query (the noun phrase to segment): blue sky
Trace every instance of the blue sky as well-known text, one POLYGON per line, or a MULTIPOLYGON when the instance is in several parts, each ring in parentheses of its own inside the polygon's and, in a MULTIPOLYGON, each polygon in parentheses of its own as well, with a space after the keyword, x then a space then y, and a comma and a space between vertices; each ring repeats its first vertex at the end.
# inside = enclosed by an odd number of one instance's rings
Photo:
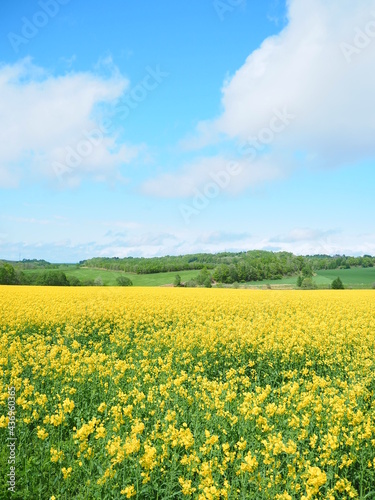
POLYGON ((261 249, 286 250, 299 254, 316 253, 375 254, 374 199, 375 126, 373 92, 375 85, 375 0, 364 0, 358 3, 347 0, 266 0, 262 2, 231 0, 160 0, 118 0, 82 2, 75 0, 7 0, 0 6, 0 138, 0 259, 43 258, 53 262, 74 262, 95 256, 148 256, 208 251, 261 249))

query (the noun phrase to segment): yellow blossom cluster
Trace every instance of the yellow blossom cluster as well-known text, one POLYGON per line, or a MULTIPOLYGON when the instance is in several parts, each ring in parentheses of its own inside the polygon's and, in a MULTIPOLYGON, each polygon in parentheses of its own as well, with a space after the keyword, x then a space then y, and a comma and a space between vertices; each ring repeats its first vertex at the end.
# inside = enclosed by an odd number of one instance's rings
MULTIPOLYGON (((0 287, 0 333, 0 443, 6 449, 9 426, 8 403, 9 387, 14 388, 16 413, 18 494, 21 498, 139 498, 254 499, 296 500, 370 498, 375 486, 375 294, 371 291, 266 291, 166 288, 89 288, 17 287, 0 287)), ((1 470, 8 470, 7 455, 2 454, 1 470)), ((6 482, 2 482, 0 498, 6 498, 6 482)))

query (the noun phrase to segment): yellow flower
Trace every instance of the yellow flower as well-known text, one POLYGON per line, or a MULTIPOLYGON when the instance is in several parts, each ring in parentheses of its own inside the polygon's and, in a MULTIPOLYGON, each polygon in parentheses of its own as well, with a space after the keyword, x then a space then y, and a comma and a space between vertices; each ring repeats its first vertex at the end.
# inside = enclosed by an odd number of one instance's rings
POLYGON ((129 455, 138 451, 139 451, 140 447, 140 441, 134 436, 130 437, 127 437, 125 442, 124 449, 127 455, 129 455))
POLYGON ((4 416, 5 415, 1 415, 0 418, 0 428, 4 428, 8 426, 9 420, 9 418, 4 416))
POLYGON ((99 405, 98 410, 98 412, 101 413, 103 413, 107 407, 106 403, 104 402, 103 402, 99 405))
POLYGON ((310 466, 308 470, 309 478, 308 476, 306 490, 308 495, 310 496, 318 493, 320 487, 327 483, 327 477, 325 472, 318 467, 312 467, 310 466))
POLYGON ((106 430, 102 423, 100 426, 96 428, 96 432, 95 437, 96 439, 103 438, 106 436, 106 430))
POLYGON ((73 401, 68 398, 66 399, 65 399, 62 405, 65 413, 71 413, 73 410, 75 406, 75 405, 74 401, 73 401))
POLYGON ((63 474, 64 480, 68 478, 71 474, 72 470, 72 467, 68 467, 68 468, 63 467, 61 470, 62 474, 63 474))
POLYGON ((57 427, 62 424, 62 423, 65 419, 65 417, 64 413, 60 411, 60 412, 55 414, 51 416, 50 421, 50 423, 57 427))
POLYGON ((245 450, 247 443, 245 439, 244 441, 242 437, 241 440, 237 442, 236 447, 237 447, 239 451, 244 450, 245 450))
POLYGON ((126 496, 126 498, 131 498, 131 497, 136 495, 136 491, 133 485, 126 487, 120 491, 121 494, 126 496))
POLYGON ((257 468, 258 464, 257 460, 254 456, 253 457, 251 453, 250 450, 244 458, 244 462, 243 462, 240 467, 240 471, 244 473, 252 473, 257 468))
POLYGON ((51 457, 51 462, 56 462, 63 459, 64 458, 64 454, 63 451, 59 451, 51 447, 50 451, 51 457))
POLYGON ((43 428, 41 429, 38 425, 37 429, 38 427, 37 435, 39 439, 44 440, 49 436, 48 432, 43 428))
POLYGON ((196 490, 196 488, 193 488, 191 484, 192 484, 192 481, 190 480, 186 480, 183 478, 181 476, 178 480, 181 486, 182 490, 182 494, 186 496, 191 496, 196 490))
POLYGON ((140 458, 140 465, 147 470, 151 470, 155 467, 156 463, 156 458, 157 452, 155 447, 145 444, 144 447, 145 451, 144 455, 140 458))

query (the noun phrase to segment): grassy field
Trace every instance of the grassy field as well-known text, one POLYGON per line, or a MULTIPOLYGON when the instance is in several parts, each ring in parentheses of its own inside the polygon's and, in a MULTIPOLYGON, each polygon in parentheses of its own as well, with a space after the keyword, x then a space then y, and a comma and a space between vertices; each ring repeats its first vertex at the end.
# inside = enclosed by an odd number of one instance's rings
MULTIPOLYGON (((372 288, 372 284, 375 283, 375 268, 351 268, 351 269, 325 270, 316 272, 318 273, 313 278, 314 282, 321 287, 329 287, 334 279, 340 277, 345 286, 351 288, 372 288)), ((286 277, 280 280, 266 280, 263 282, 256 282, 254 281, 246 284, 249 285, 262 287, 266 284, 275 285, 296 285, 297 277, 293 276, 294 277, 286 277)))
POLYGON ((323 271, 319 271, 317 276, 315 279, 318 284, 329 284, 335 279, 339 276, 345 285, 350 287, 350 286, 358 288, 371 287, 374 282, 375 284, 375 268, 351 268, 353 269, 331 270, 323 271))
MULTIPOLYGON (((59 270, 64 271, 67 277, 75 276, 82 281, 92 279, 101 278, 105 286, 113 286, 117 285, 116 280, 119 276, 125 276, 131 279, 134 286, 160 286, 168 284, 173 284, 176 274, 180 274, 182 282, 186 281, 195 277, 198 275, 199 271, 195 270, 162 273, 138 275, 137 274, 125 273, 118 271, 111 271, 99 269, 83 268, 75 268, 74 266, 60 267, 59 270)), ((44 270, 27 270, 23 271, 26 273, 44 272, 44 270)))
MULTIPOLYGON (((134 286, 161 286, 169 284, 173 284, 176 274, 180 274, 182 282, 195 278, 199 272, 198 270, 181 271, 139 275, 117 271, 110 271, 101 269, 85 268, 79 268, 71 265, 66 267, 62 266, 58 269, 64 271, 67 277, 75 276, 82 281, 92 279, 101 278, 105 286, 113 286, 117 285, 116 280, 118 276, 125 276, 131 279, 134 286)), ((313 277, 314 281, 319 287, 328 288, 331 284, 333 280, 339 276, 346 287, 362 289, 371 288, 373 283, 375 283, 375 268, 353 268, 348 269, 320 271, 313 277)), ((262 282, 254 281, 245 284, 248 285, 263 288, 267 285, 292 287, 296 286, 297 276, 287 277, 280 280, 266 280, 262 282)), ((41 270, 24 270, 25 273, 45 272, 41 270)))

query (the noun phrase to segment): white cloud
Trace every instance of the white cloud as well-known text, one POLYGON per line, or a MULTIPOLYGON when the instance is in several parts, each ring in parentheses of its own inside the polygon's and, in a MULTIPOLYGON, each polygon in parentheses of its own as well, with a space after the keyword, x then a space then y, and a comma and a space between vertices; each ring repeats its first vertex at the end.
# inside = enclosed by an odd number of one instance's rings
POLYGON ((341 232, 337 230, 322 230, 306 228, 297 228, 292 230, 288 233, 283 235, 279 235, 272 238, 270 240, 271 243, 293 243, 311 241, 326 240, 330 237, 341 232))
POLYGON ((15 64, 0 67, 0 111, 2 118, 0 125, 0 134, 3 140, 0 155, 0 187, 15 187, 22 180, 56 180, 56 169, 54 161, 66 166, 68 183, 78 184, 83 177, 91 176, 100 181, 106 180, 119 175, 119 169, 137 155, 138 148, 117 143, 113 130, 106 134, 101 134, 98 107, 114 102, 128 88, 129 82, 114 69, 107 78, 89 72, 71 73, 61 76, 52 76, 42 69, 33 65, 29 59, 25 59, 15 64), (87 139, 91 136, 91 144, 87 139))
POLYGON ((137 222, 132 221, 112 220, 113 221, 110 220, 106 221, 102 221, 98 224, 105 226, 111 227, 112 228, 117 227, 115 228, 126 229, 139 229, 141 226, 141 224, 137 222))
POLYGON ((196 243, 199 244, 203 243, 204 244, 230 244, 247 241, 251 238, 251 234, 246 232, 237 233, 233 232, 221 231, 215 231, 211 232, 208 232, 201 235, 197 238, 196 243))
POLYGON ((165 198, 187 198, 196 195, 200 190, 204 195, 206 190, 215 189, 218 194, 223 191, 235 194, 242 190, 244 185, 249 186, 254 186, 266 181, 273 180, 280 177, 282 173, 279 168, 275 165, 270 164, 267 157, 258 158, 251 162, 243 158, 236 161, 220 156, 197 159, 176 172, 164 174, 154 179, 150 179, 143 184, 142 189, 145 194, 165 198))
POLYGON ((375 27, 375 0, 356 2, 348 0, 289 0, 289 24, 279 35, 266 39, 259 49, 250 54, 245 63, 224 86, 222 102, 224 109, 222 116, 211 124, 214 128, 234 138, 246 139, 264 126, 273 110, 286 108, 297 117, 292 125, 277 137, 272 147, 275 161, 279 150, 289 151, 291 158, 295 151, 304 152, 312 159, 315 166, 335 166, 349 161, 357 161, 375 155, 375 122, 369 110, 375 84, 375 69, 373 64, 375 53, 375 32, 366 47, 354 54, 349 64, 342 51, 342 43, 354 43, 357 29, 365 30, 371 22, 375 27))
POLYGON ((21 254, 21 258, 43 258, 52 262, 77 262, 84 259, 97 256, 140 257, 147 257, 169 255, 181 255, 200 252, 215 253, 225 251, 247 251, 251 249, 282 251, 286 251, 299 255, 318 254, 375 255, 375 234, 362 234, 341 232, 334 230, 292 228, 284 237, 277 236, 273 237, 268 234, 253 234, 220 230, 205 232, 181 230, 175 231, 162 228, 142 232, 131 230, 126 233, 117 235, 113 234, 98 235, 93 232, 84 236, 71 237, 71 232, 61 231, 59 235, 55 234, 48 243, 41 233, 32 239, 12 239, 4 232, 0 230, 0 254, 3 259, 17 260, 21 254))
MULTIPOLYGON (((349 0, 290 0, 288 4, 288 24, 278 35, 267 38, 258 49, 251 53, 241 68, 231 77, 226 80, 222 89, 222 114, 216 119, 203 121, 198 124, 195 135, 189 137, 181 142, 182 149, 198 150, 208 145, 219 144, 224 136, 238 143, 237 156, 241 155, 241 144, 255 144, 266 128, 270 128, 274 115, 281 111, 291 114, 295 118, 262 149, 256 162, 244 164, 243 174, 237 180, 241 189, 290 172, 301 167, 318 168, 332 168, 367 160, 375 157, 375 122, 371 108, 375 83, 375 0, 364 0, 360 2, 349 0), (349 58, 346 44, 351 45, 355 49, 349 58)), ((205 181, 207 171, 216 162, 221 169, 223 161, 217 158, 211 160, 197 161, 190 167, 185 167, 170 175, 164 175, 147 183, 145 187, 146 192, 154 192, 164 196, 171 192, 175 182, 175 192, 185 197, 193 191, 191 186, 200 187, 205 181)))

